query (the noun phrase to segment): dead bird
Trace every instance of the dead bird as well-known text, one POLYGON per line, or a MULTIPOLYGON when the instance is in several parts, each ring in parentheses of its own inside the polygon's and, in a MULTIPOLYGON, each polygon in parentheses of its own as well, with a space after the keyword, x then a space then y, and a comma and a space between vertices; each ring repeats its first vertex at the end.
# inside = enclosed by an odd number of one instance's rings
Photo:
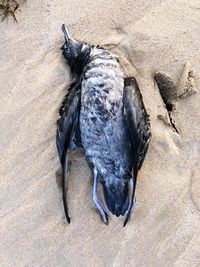
POLYGON ((72 84, 60 110, 60 117, 57 122, 57 134, 56 138, 58 151, 63 173, 62 184, 64 208, 67 220, 70 224, 70 218, 68 212, 66 190, 69 161, 69 150, 81 146, 84 148, 86 160, 92 165, 94 182, 93 185, 93 200, 102 217, 103 223, 108 224, 108 216, 105 208, 98 197, 97 188, 100 181, 102 185, 106 204, 110 212, 116 216, 125 215, 124 227, 129 220, 135 200, 135 191, 138 171, 141 167, 147 151, 150 139, 150 126, 149 117, 146 112, 136 80, 133 78, 124 78, 118 59, 113 55, 104 49, 100 47, 77 41, 71 38, 63 23, 62 30, 64 33, 65 42, 61 49, 64 57, 72 72, 76 77, 76 81, 72 84))

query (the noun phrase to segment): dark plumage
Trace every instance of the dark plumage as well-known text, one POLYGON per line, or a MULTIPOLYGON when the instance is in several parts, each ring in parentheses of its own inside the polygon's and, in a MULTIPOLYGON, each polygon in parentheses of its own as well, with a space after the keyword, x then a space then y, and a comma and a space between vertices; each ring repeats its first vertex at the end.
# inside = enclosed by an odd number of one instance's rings
POLYGON ((65 190, 67 174, 68 160, 68 153, 70 148, 79 145, 84 148, 87 161, 92 164, 94 180, 93 193, 93 200, 101 215, 104 223, 108 224, 108 217, 105 208, 98 198, 97 189, 99 180, 103 187, 105 201, 108 208, 112 213, 118 216, 126 214, 125 225, 129 219, 134 202, 137 173, 141 166, 148 148, 150 137, 150 126, 149 121, 136 80, 133 78, 124 78, 117 58, 102 48, 92 46, 86 43, 78 42, 70 38, 64 24, 62 28, 65 38, 65 42, 62 48, 64 56, 73 74, 76 74, 76 81, 72 86, 60 110, 60 118, 57 122, 57 147, 63 171, 63 198, 65 211, 68 222, 70 222, 67 206, 65 190))

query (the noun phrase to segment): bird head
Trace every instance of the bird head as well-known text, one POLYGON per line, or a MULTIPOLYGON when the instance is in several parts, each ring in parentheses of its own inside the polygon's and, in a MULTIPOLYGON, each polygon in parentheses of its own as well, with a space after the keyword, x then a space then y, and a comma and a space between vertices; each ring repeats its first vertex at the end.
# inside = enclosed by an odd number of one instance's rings
POLYGON ((63 55, 67 62, 72 72, 75 73, 80 74, 82 71, 84 60, 84 53, 85 49, 83 49, 83 47, 84 43, 82 42, 77 41, 70 37, 69 33, 65 26, 65 24, 62 25, 62 30, 64 34, 64 39, 65 41, 62 47, 61 47, 63 55))

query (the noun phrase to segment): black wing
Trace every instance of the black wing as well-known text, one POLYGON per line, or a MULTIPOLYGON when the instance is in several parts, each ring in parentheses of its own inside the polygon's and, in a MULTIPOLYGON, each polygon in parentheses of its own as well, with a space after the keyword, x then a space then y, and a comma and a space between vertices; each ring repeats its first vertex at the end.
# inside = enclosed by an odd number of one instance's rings
POLYGON ((140 94, 139 88, 135 79, 131 77, 125 79, 124 94, 124 111, 129 131, 133 150, 134 157, 133 174, 133 182, 131 192, 131 201, 129 207, 124 224, 125 227, 130 217, 132 208, 133 208, 134 202, 135 188, 136 190, 137 175, 138 171, 141 167, 145 157, 148 147, 151 135, 150 130, 150 124, 149 117, 144 106, 141 93, 140 94))
POLYGON ((130 134, 130 136, 134 152, 134 156, 135 168, 140 169, 144 160, 148 147, 151 135, 150 130, 150 124, 149 117, 144 106, 141 93, 140 93, 138 85, 135 79, 131 77, 125 79, 124 98, 124 109, 127 122, 130 134))
POLYGON ((57 133, 56 138, 57 148, 60 160, 62 167, 62 184, 63 200, 64 208, 67 220, 70 224, 70 219, 68 214, 67 199, 65 192, 67 176, 68 162, 68 154, 72 138, 77 128, 78 124, 78 120, 80 108, 80 98, 81 86, 80 82, 72 84, 59 112, 60 113, 60 117, 57 121, 57 133))

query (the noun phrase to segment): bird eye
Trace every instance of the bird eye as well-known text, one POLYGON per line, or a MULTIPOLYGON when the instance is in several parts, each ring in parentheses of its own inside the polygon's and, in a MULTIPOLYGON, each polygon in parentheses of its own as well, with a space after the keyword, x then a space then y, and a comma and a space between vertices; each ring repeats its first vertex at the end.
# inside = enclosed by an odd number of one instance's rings
POLYGON ((68 45, 65 50, 65 51, 68 55, 70 52, 68 45))
POLYGON ((63 46, 62 47, 62 51, 63 49, 65 53, 69 53, 69 47, 65 42, 63 46))

